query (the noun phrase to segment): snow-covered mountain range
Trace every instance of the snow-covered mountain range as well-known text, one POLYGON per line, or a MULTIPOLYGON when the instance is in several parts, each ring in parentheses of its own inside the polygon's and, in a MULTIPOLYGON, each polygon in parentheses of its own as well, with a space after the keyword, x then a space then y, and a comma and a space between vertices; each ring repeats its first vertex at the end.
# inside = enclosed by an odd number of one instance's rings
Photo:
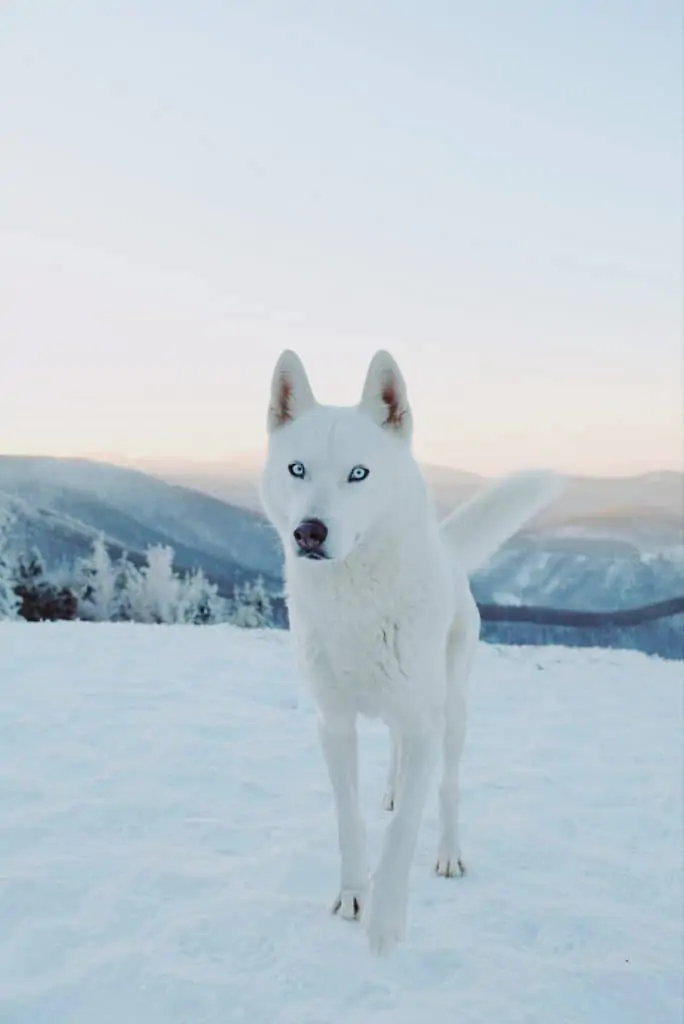
MULTIPOLYGON (((282 557, 276 536, 258 509, 257 470, 251 463, 194 464, 172 461, 145 464, 147 470, 89 460, 0 456, 0 504, 15 511, 14 543, 24 546, 36 545, 50 564, 72 560, 89 549, 93 537, 101 531, 112 548, 141 554, 150 543, 172 544, 179 568, 201 567, 228 592, 235 580, 260 575, 277 587, 282 557)), ((598 611, 646 604, 684 593, 684 475, 665 471, 632 478, 599 479, 575 478, 563 498, 530 528, 507 545, 473 581, 479 600, 495 603, 532 604, 598 611)), ((440 512, 446 512, 485 483, 483 478, 442 467, 425 466, 425 472, 440 512)))
POLYGON ((36 547, 51 566, 83 556, 91 547, 93 538, 102 532, 110 548, 140 554, 152 544, 169 544, 174 548, 178 568, 201 567, 229 593, 235 581, 260 575, 276 584, 279 575, 280 549, 276 535, 261 515, 193 490, 170 484, 138 471, 88 460, 0 456, 0 505, 15 514, 11 540, 16 547, 36 547))

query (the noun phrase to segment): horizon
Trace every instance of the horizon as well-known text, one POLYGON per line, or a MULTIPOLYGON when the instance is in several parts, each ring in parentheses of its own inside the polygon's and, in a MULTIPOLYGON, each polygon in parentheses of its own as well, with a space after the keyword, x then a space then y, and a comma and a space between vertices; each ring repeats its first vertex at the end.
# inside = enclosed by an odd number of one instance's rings
POLYGON ((667 0, 643 8, 522 5, 510 10, 443 0, 300 10, 261 0, 243 9, 170 3, 153 11, 124 0, 116 8, 15 8, 5 16, 0 48, 0 84, 14 100, 0 111, 2 219, 0 223, 0 336, 6 341, 0 388, 0 451, 82 458, 92 451, 135 453, 121 458, 238 459, 263 446, 270 375, 280 349, 291 347, 301 353, 318 399, 337 404, 357 401, 370 357, 378 347, 392 350, 407 380, 416 423, 414 451, 421 462, 491 476, 534 465, 601 479, 682 470, 684 457, 682 317, 682 69, 680 4, 667 0))

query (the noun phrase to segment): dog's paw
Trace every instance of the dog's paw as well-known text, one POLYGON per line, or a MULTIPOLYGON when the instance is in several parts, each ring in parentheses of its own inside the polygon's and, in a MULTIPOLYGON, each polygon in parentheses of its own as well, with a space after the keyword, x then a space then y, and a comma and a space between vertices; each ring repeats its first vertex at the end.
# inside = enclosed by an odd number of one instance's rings
POLYGON ((362 914, 365 901, 365 892, 360 889, 342 889, 340 893, 335 900, 331 908, 332 914, 348 920, 359 920, 362 914))
POLYGON ((389 953, 397 943, 404 939, 406 928, 406 905, 405 900, 394 898, 392 893, 376 889, 372 892, 367 913, 364 917, 364 926, 370 950, 374 953, 379 955, 389 953))
POLYGON ((447 855, 440 854, 437 859, 435 866, 435 875, 442 877, 447 878, 462 877, 466 872, 466 866, 459 853, 455 856, 451 857, 447 855))
POLYGON ((395 796, 393 788, 388 788, 385 792, 382 799, 382 806, 385 811, 392 812, 395 808, 395 796))

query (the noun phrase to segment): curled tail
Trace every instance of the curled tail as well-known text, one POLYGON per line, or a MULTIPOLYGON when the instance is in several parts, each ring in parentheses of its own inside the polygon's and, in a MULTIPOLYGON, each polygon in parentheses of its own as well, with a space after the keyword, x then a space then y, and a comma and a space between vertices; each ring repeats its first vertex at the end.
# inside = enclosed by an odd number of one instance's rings
POLYGON ((565 482, 563 478, 546 471, 526 471, 513 474, 494 483, 454 510, 440 525, 440 533, 445 543, 468 575, 477 571, 515 533, 564 490, 565 482))

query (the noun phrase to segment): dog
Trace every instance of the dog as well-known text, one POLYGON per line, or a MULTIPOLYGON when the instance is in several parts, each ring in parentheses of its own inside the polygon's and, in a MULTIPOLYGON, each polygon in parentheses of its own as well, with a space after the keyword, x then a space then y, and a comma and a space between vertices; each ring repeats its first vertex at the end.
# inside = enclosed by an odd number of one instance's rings
POLYGON ((469 586, 469 576, 562 490, 562 479, 545 471, 519 473, 496 482, 438 523, 422 474, 411 450, 412 416, 403 375, 389 352, 377 351, 370 364, 359 404, 351 408, 317 404, 300 358, 289 349, 281 354, 273 373, 267 419, 268 449, 260 484, 263 507, 283 542, 288 615, 300 673, 311 688, 317 705, 320 741, 334 796, 341 866, 340 888, 331 910, 342 918, 361 920, 373 952, 388 952, 405 934, 409 880, 424 804, 441 744, 444 764, 440 792, 440 837, 435 872, 448 879, 465 871, 459 843, 459 767, 465 735, 467 683, 479 638, 480 616, 469 586), (356 722, 358 715, 381 719, 391 730, 391 763, 384 805, 395 812, 387 828, 378 868, 369 880, 364 825, 359 806, 356 722))

